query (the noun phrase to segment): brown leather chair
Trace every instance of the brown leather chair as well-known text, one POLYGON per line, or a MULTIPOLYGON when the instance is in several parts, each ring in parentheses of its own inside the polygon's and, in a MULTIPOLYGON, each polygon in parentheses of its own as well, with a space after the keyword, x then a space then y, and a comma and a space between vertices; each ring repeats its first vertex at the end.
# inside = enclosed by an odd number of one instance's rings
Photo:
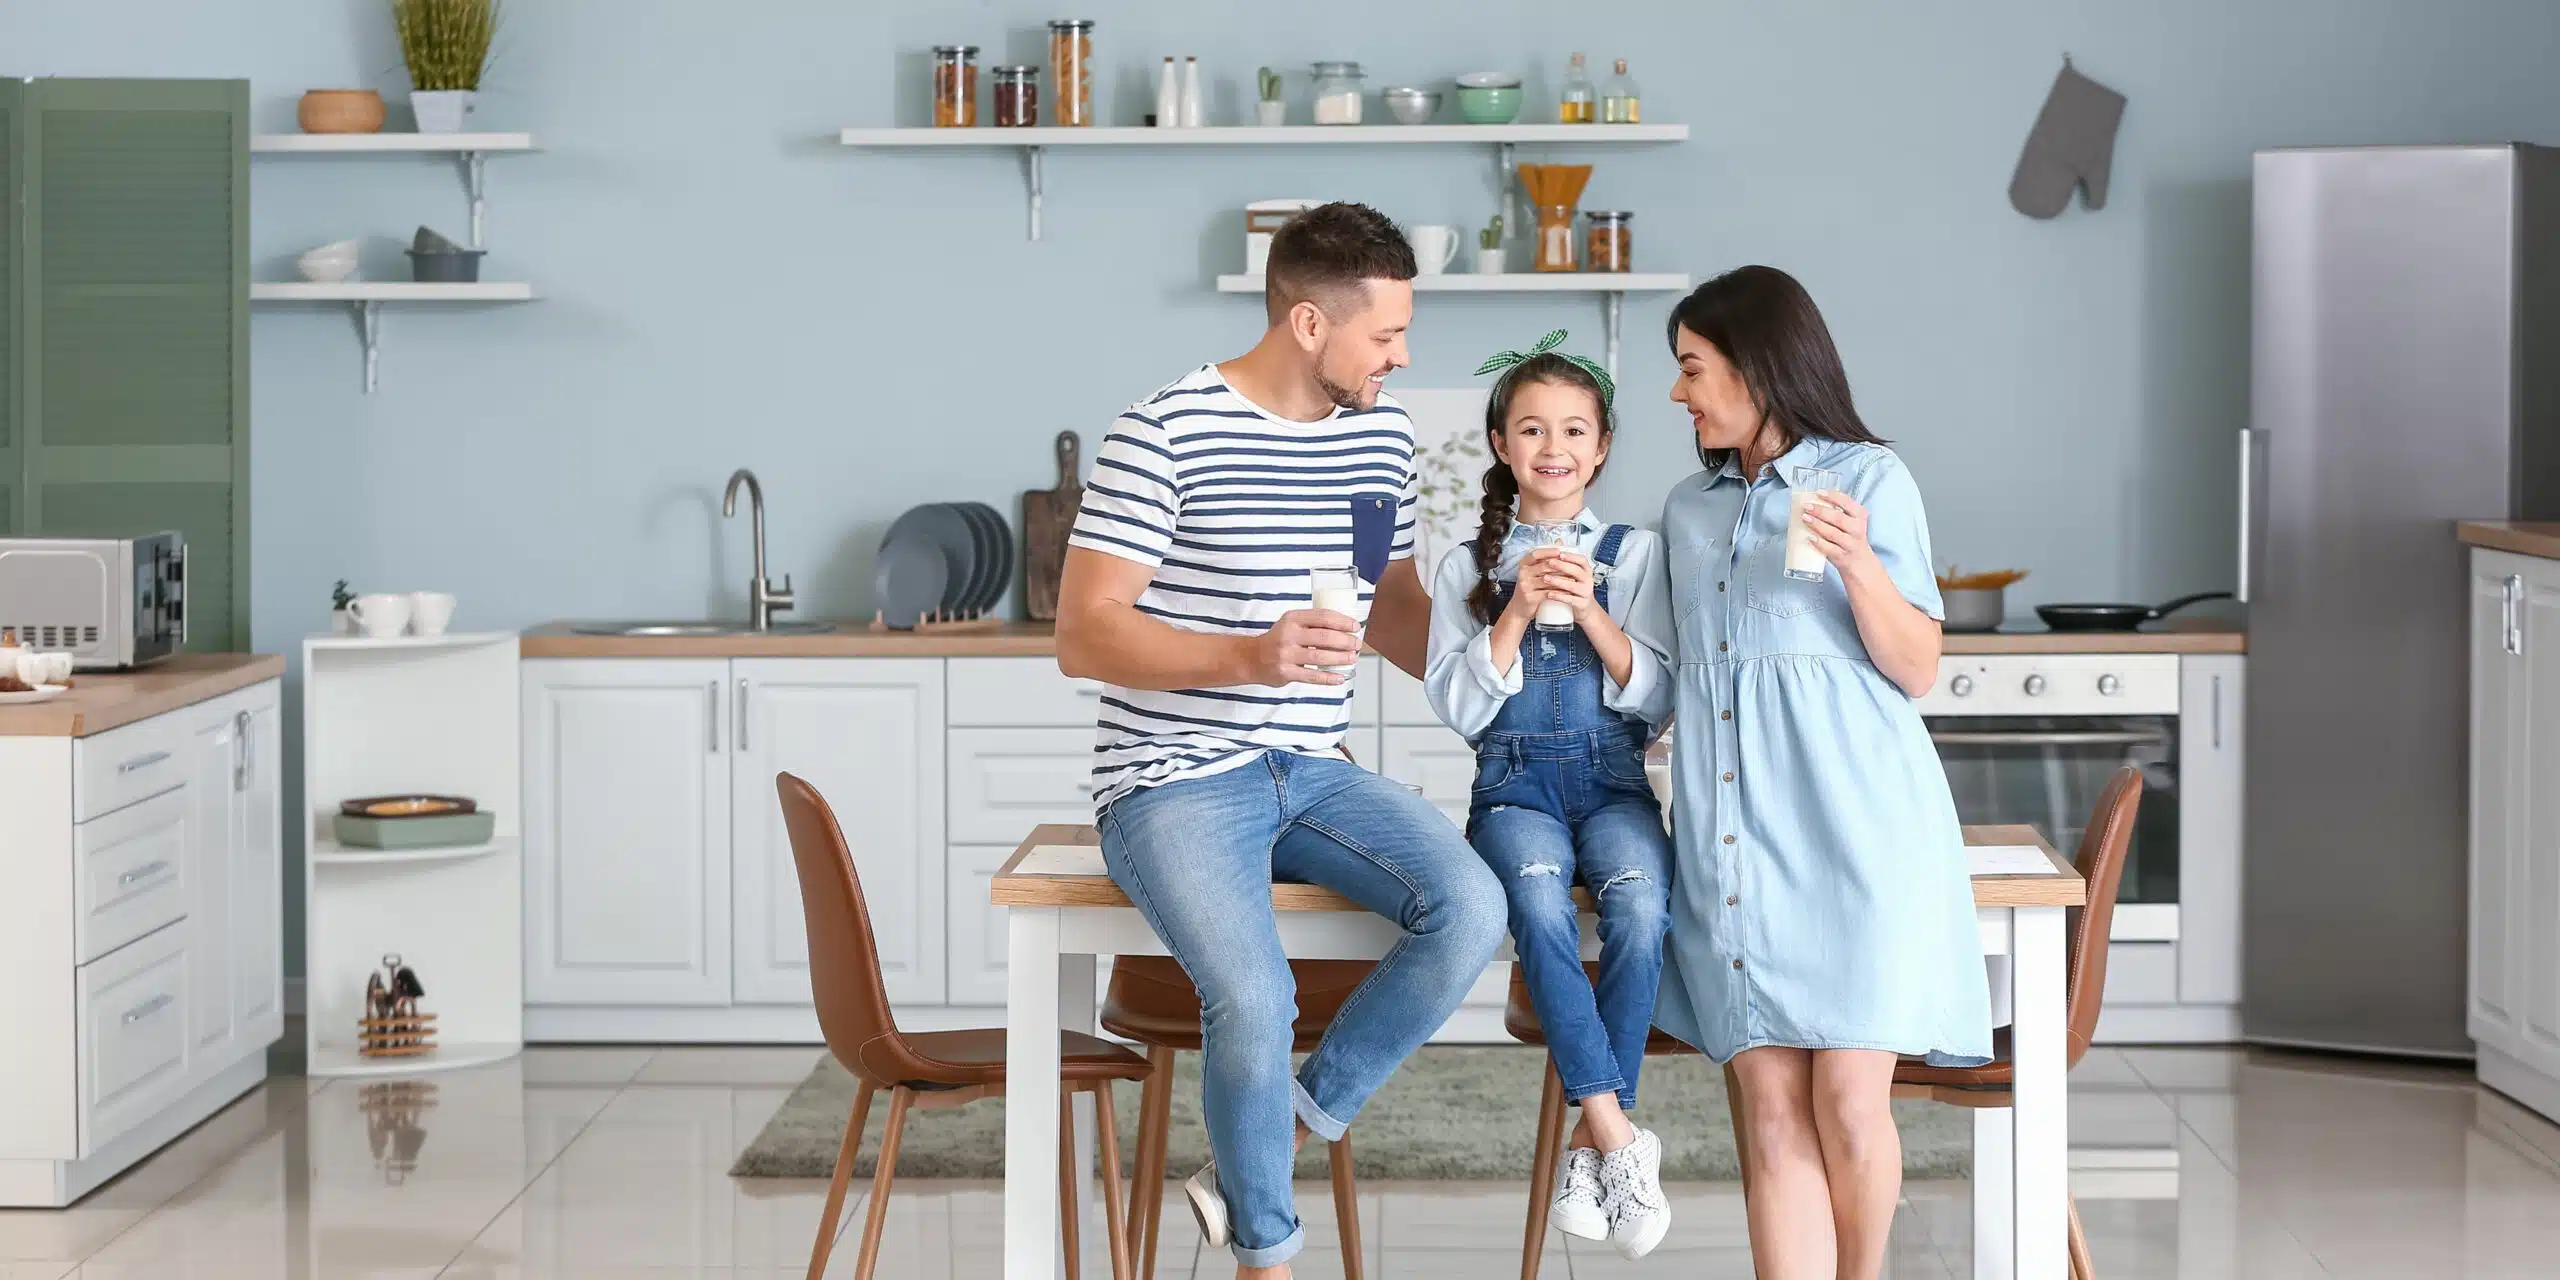
MULTIPOLYGON (((1522 1255, 1521 1280, 1536 1280, 1547 1227, 1546 1205, 1553 1193, 1559 1151, 1565 1140, 1568 1105, 1563 1085, 1550 1060, 1545 1074, 1535 1143, 1522 1255)), ((1530 999, 1525 976, 1515 962, 1505 1010, 1505 1031, 1526 1045, 1543 1046, 1547 1042, 1530 999)), ((1647 1057, 1696 1053, 1695 1049, 1656 1028, 1649 1033, 1644 1052, 1647 1057)), ((1738 1132, 1740 1118, 1728 1067, 1728 1096, 1738 1132)), ((1597 983, 1597 962, 1586 962, 1586 972, 1597 983)))
MULTIPOLYGON (((892 1097, 855 1273, 857 1280, 872 1278, 907 1111, 957 1106, 1006 1092, 1006 1032, 1001 1028, 905 1034, 896 1027, 885 991, 863 891, 841 828, 825 801, 807 781, 781 772, 776 784, 799 878, 816 1008, 829 1051, 860 1083, 823 1210, 807 1275, 812 1280, 823 1276, 874 1093, 888 1089, 892 1097)), ((1107 1162, 1103 1184, 1114 1280, 1132 1280, 1120 1188, 1111 1081, 1149 1079, 1149 1063, 1124 1047, 1073 1031, 1062 1033, 1060 1212, 1069 1280, 1077 1277, 1079 1254, 1070 1100, 1077 1091, 1095 1094, 1100 1144, 1107 1162)))
MULTIPOLYGON (((2087 906, 2066 911, 2067 954, 2066 987, 2067 1065, 2076 1066, 2090 1046, 2102 1006, 2111 920, 2141 798, 2140 770, 2127 765, 2117 771, 2102 794, 2085 829, 2073 863, 2087 884, 2087 906)), ((1895 1096, 1918 1097, 1965 1108, 2006 1108, 2014 1104, 2009 1028, 2001 1028, 1994 1036, 1994 1062, 1975 1068, 1932 1067, 1915 1060, 1903 1060, 1894 1073, 1895 1096)), ((2096 1280, 2075 1201, 2069 1201, 2069 1247, 2074 1280, 2096 1280)))
MULTIPOLYGON (((1113 1034, 1148 1047, 1149 1075, 1143 1087, 1133 1188, 1135 1201, 1130 1228, 1140 1276, 1153 1276, 1164 1198, 1165 1167, 1176 1052, 1201 1049, 1201 1005, 1196 987, 1175 961, 1158 955, 1117 957, 1100 1014, 1100 1026, 1113 1034)), ((1311 1052, 1348 998, 1375 966, 1369 961, 1302 960, 1290 962, 1297 989, 1298 1016, 1292 1028, 1297 1052, 1311 1052)), ((1350 1141, 1347 1132, 1328 1152, 1345 1280, 1362 1280, 1360 1229, 1350 1141)))

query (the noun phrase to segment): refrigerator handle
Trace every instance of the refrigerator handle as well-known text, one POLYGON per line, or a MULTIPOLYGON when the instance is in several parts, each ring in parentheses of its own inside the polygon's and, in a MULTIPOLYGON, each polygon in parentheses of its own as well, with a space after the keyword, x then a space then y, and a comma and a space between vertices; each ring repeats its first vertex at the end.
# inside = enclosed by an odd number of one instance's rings
POLYGON ((2250 599, 2253 528, 2254 450, 2251 430, 2244 428, 2239 433, 2239 517, 2236 601, 2245 605, 2250 599))

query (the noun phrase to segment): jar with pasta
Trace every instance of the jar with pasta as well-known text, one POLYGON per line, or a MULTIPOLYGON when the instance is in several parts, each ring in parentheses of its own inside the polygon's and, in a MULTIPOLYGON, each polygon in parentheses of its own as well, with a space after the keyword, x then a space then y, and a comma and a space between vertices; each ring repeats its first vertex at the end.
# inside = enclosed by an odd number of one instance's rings
POLYGON ((972 45, 945 45, 933 47, 933 124, 937 127, 972 127, 977 124, 976 63, 979 47, 972 45))
POLYGON ((1017 64, 993 67, 994 124, 998 127, 1033 127, 1039 123, 1037 66, 1017 64))
POLYGON ((1583 269, 1596 272, 1631 272, 1631 212, 1592 210, 1585 213, 1588 228, 1583 269))
POLYGON ((1093 19, 1062 19, 1049 22, 1049 66, 1054 97, 1054 123, 1061 126, 1091 126, 1094 122, 1092 98, 1093 19))
POLYGON ((1544 204, 1536 206, 1536 232, 1533 268, 1541 272, 1571 272, 1578 269, 1574 231, 1575 207, 1569 204, 1544 204))

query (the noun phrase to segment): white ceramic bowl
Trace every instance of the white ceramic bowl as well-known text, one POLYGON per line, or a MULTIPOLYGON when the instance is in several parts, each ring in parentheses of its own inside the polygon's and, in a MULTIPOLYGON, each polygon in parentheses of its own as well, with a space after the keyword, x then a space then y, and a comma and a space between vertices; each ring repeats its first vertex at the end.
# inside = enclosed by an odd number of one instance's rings
POLYGON ((347 240, 318 247, 302 254, 296 259, 297 269, 305 280, 316 283, 335 283, 345 281, 353 275, 359 264, 358 242, 347 240))
POLYGON ((1484 71, 1464 74, 1456 77, 1456 84, 1462 88, 1517 88, 1522 84, 1519 76, 1507 73, 1484 71))

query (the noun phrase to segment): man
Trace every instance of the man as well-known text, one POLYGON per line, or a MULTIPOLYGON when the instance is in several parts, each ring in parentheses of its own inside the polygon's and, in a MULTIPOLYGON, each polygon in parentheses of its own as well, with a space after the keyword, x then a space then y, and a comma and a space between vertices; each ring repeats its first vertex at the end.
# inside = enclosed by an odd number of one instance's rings
POLYGON ((1505 901, 1499 884, 1451 823, 1417 795, 1349 761, 1341 747, 1365 619, 1308 607, 1311 569, 1354 567, 1362 581, 1367 641, 1411 673, 1423 670, 1429 605, 1411 561, 1417 487, 1411 423, 1380 385, 1406 358, 1415 256, 1391 221, 1363 205, 1331 204, 1300 214, 1275 235, 1266 276, 1267 333, 1243 357, 1195 370, 1120 416, 1100 449, 1065 564, 1058 618, 1058 659, 1066 674, 1104 680, 1093 782, 1105 864, 1200 989, 1203 1011, 1203 1109, 1214 1159, 1184 1186, 1207 1241, 1233 1248, 1242 1278, 1283 1277, 1302 1240, 1290 1189, 1294 1149, 1308 1133, 1334 1141, 1377 1086, 1453 1012, 1504 936, 1505 901), (1268 898, 1273 879, 1321 884, 1396 922, 1405 931, 1294 1077, 1289 1069, 1296 995, 1268 898))

